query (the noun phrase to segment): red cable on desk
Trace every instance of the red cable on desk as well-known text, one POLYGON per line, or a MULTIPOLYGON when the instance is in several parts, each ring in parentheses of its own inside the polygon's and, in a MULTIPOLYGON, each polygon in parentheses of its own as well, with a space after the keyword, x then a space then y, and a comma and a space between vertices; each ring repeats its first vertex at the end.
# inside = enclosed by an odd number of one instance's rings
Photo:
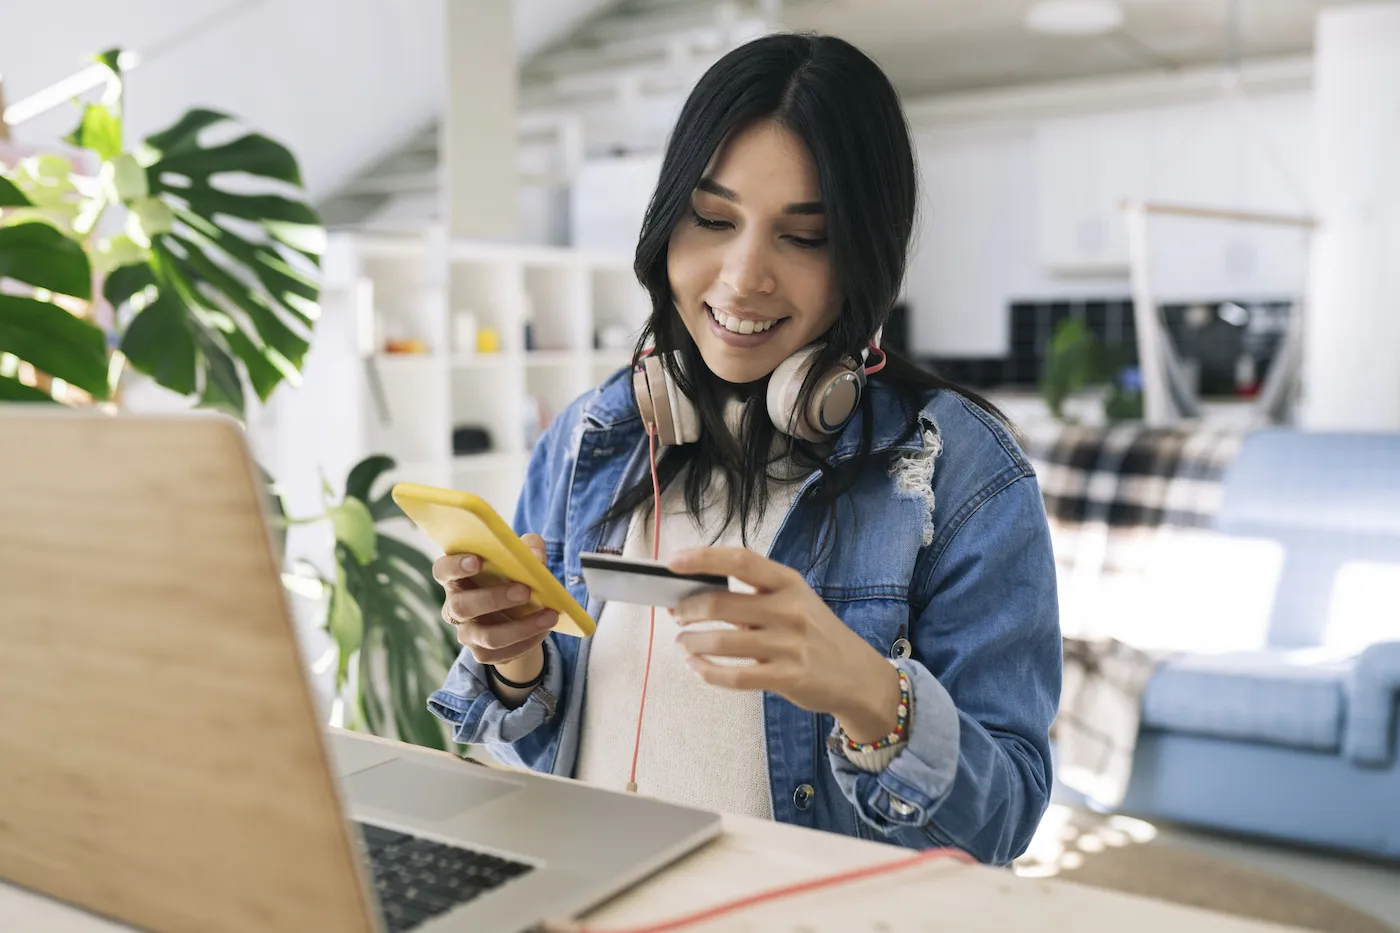
POLYGON ((794 895, 892 872, 945 858, 949 858, 975 865, 975 860, 965 852, 952 848, 934 848, 897 860, 785 886, 717 905, 650 926, 619 929, 601 929, 582 926, 567 928, 572 933, 665 933, 718 917, 748 907, 794 895))

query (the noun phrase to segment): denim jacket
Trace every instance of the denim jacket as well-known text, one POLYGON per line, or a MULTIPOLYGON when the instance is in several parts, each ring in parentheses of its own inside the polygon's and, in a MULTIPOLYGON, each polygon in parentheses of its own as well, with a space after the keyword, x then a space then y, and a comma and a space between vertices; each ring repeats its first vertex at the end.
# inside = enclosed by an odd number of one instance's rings
MULTIPOLYGON (((834 744, 834 717, 808 712, 773 694, 763 694, 763 731, 773 814, 780 821, 918 848, 953 845, 988 863, 1004 864, 1024 851, 1047 805, 1052 781, 1048 733, 1060 696, 1061 648, 1054 563, 1043 504, 1034 471, 1011 435, 986 412, 952 392, 930 391, 922 412, 911 411, 897 391, 877 378, 867 386, 868 401, 836 440, 828 460, 836 464, 856 454, 866 418, 871 418, 874 458, 838 506, 835 547, 812 549, 813 539, 831 533, 828 508, 809 494, 820 473, 807 478, 773 539, 769 557, 805 572, 806 581, 844 623, 910 675, 914 698, 908 743, 881 773, 859 772, 834 744)), ((581 552, 623 548, 628 520, 597 524, 620 491, 647 475, 647 440, 623 371, 572 404, 549 427, 533 452, 515 519, 516 531, 544 536, 548 567, 595 620, 603 606, 590 598, 579 569, 581 552)), ((487 744, 500 760, 568 777, 575 773, 590 640, 552 633, 546 642, 546 678, 522 706, 510 711, 495 698, 476 659, 465 649, 428 703, 433 713, 453 724, 457 742, 487 744)))

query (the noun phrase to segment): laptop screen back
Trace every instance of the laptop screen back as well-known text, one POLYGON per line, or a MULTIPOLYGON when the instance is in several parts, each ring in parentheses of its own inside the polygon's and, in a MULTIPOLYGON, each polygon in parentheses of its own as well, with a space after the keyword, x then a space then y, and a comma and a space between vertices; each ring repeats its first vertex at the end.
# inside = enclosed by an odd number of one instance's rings
POLYGON ((370 931, 373 927, 290 621, 256 478, 239 426, 219 416, 113 417, 36 406, 0 407, 0 869, 0 878, 151 931, 303 933, 307 930, 370 931))

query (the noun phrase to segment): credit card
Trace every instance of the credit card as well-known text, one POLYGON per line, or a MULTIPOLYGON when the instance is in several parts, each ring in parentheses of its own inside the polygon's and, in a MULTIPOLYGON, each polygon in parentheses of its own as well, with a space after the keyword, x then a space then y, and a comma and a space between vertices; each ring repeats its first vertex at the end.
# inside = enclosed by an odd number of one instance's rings
POLYGON ((591 597, 607 601, 616 601, 638 605, 674 608, 683 600, 693 595, 709 591, 753 592, 752 588, 737 579, 712 574, 682 574, 674 572, 662 562, 625 558, 607 554, 587 552, 580 555, 581 569, 591 597))

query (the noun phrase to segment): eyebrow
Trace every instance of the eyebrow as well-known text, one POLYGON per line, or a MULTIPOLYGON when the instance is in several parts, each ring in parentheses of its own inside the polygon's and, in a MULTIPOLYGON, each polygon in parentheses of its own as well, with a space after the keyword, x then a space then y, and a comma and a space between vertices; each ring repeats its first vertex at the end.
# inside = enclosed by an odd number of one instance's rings
MULTIPOLYGON (((709 177, 704 177, 696 184, 696 189, 713 195, 737 204, 740 200, 737 192, 721 185, 709 177)), ((825 211, 823 203, 818 201, 787 204, 782 212, 787 215, 823 215, 825 211)))

